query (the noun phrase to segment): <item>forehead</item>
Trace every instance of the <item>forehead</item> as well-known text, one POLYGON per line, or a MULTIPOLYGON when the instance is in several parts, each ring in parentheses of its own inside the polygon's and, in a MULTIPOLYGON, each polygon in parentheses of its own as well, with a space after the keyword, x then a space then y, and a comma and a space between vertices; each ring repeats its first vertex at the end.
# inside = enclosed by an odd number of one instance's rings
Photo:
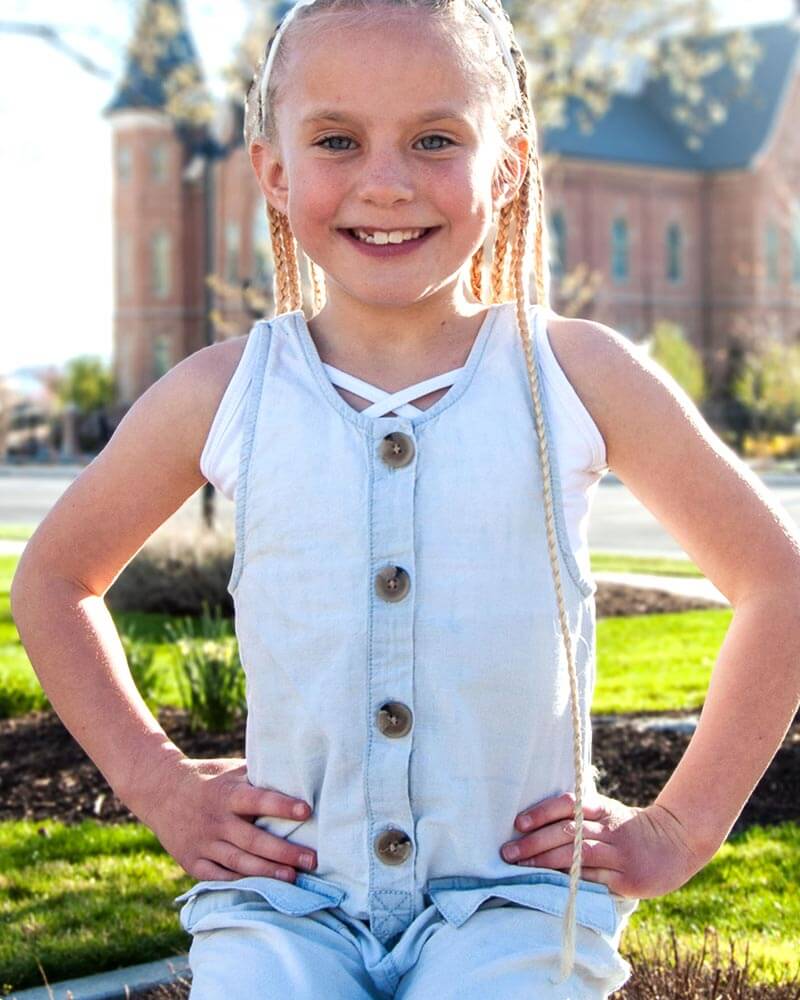
POLYGON ((450 112, 477 125, 484 112, 485 98, 481 79, 468 53, 452 36, 448 28, 426 12, 410 8, 403 10, 384 8, 380 12, 354 17, 349 13, 332 13, 314 17, 310 25, 298 21, 287 34, 278 90, 278 116, 295 127, 302 127, 310 116, 324 109, 372 126, 391 121, 418 122, 425 112, 450 112))

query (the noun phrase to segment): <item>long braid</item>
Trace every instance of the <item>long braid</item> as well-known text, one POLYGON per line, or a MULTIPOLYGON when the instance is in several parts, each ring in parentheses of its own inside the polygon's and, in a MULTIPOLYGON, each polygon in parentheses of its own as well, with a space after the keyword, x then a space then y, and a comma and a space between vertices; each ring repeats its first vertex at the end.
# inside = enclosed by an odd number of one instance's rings
POLYGON ((528 319, 528 267, 530 207, 531 162, 533 167, 537 198, 536 213, 534 269, 538 304, 549 309, 542 248, 544 210, 542 181, 536 141, 536 124, 527 99, 527 75, 524 59, 515 46, 514 51, 523 96, 523 111, 529 123, 526 133, 530 140, 529 163, 514 202, 516 209, 516 224, 511 259, 511 269, 516 305, 517 324, 522 340, 533 403, 543 481, 547 541, 557 601, 559 619, 567 657, 573 737, 573 755, 575 778, 575 833, 567 904, 562 925, 563 943, 560 959, 559 978, 553 979, 555 983, 563 982, 571 973, 574 963, 577 891, 580 877, 583 836, 583 740, 578 693, 577 674, 562 584, 554 520, 554 509, 549 449, 544 425, 539 377, 528 319))
POLYGON ((505 275, 505 266, 508 246, 510 239, 510 225, 515 212, 515 201, 504 205, 499 214, 497 233, 493 250, 492 271, 492 294, 494 302, 502 302, 513 296, 513 288, 510 288, 505 275))
POLYGON ((310 257, 306 257, 313 292, 314 308, 314 312, 317 313, 322 309, 326 299, 325 288, 324 272, 310 257))
POLYGON ((268 215, 275 267, 273 283, 273 295, 276 315, 290 310, 291 290, 288 270, 285 263, 285 253, 283 239, 283 228, 281 222, 281 213, 268 203, 268 215))
POLYGON ((472 291, 478 301, 483 301, 482 295, 483 277, 482 271, 485 253, 483 243, 474 254, 471 259, 470 279, 472 291))
POLYGON ((302 289, 298 258, 298 245, 289 223, 288 216, 282 213, 281 217, 286 265, 288 270, 289 282, 291 293, 291 301, 290 310, 302 309, 302 289))

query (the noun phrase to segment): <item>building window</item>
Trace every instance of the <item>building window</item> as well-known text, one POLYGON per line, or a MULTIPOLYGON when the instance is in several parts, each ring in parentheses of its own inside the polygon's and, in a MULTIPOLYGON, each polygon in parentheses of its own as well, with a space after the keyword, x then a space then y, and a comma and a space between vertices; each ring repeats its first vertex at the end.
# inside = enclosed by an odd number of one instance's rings
POLYGON ((119 298, 128 298, 132 293, 133 287, 132 274, 132 243, 130 234, 123 232, 119 232, 117 242, 117 293, 119 298))
POLYGON ((152 148, 151 153, 151 177, 154 182, 158 183, 162 183, 167 179, 168 157, 168 151, 166 143, 161 142, 152 148))
POLYGON ((800 285, 800 198, 794 204, 792 219, 792 280, 793 284, 800 285))
POLYGON ((129 181, 132 175, 132 155, 130 147, 126 145, 123 145, 118 148, 117 155, 117 172, 119 181, 124 182, 129 181))
POLYGON ((170 294, 171 280, 171 243, 169 233, 162 229, 153 235, 151 246, 152 280, 153 295, 158 298, 165 298, 170 294))
POLYGON ((152 356, 153 368, 153 376, 156 380, 160 378, 171 368, 171 360, 170 339, 169 335, 161 334, 155 337, 153 344, 153 352, 152 356))
POLYGON ((551 277, 562 278, 566 271, 566 225, 563 212, 559 209, 552 214, 550 228, 550 265, 551 277))
POLYGON ((671 282, 680 282, 682 278, 682 230, 680 224, 676 223, 671 223, 667 229, 666 241, 667 263, 667 279, 671 282))
POLYGON ((618 218, 613 221, 612 228, 612 275, 616 281, 626 281, 629 273, 629 241, 628 226, 626 220, 622 218, 618 218))
POLYGON ((768 222, 766 228, 766 266, 767 280, 769 284, 773 285, 779 283, 779 233, 777 225, 773 222, 768 222))
POLYGON ((270 286, 274 272, 271 249, 271 241, 266 212, 266 205, 263 201, 259 201, 254 212, 252 237, 253 241, 253 280, 256 285, 265 287, 270 286))
POLYGON ((225 229, 225 277, 228 282, 237 283, 239 280, 239 263, 240 229, 239 224, 235 222, 227 222, 225 229))

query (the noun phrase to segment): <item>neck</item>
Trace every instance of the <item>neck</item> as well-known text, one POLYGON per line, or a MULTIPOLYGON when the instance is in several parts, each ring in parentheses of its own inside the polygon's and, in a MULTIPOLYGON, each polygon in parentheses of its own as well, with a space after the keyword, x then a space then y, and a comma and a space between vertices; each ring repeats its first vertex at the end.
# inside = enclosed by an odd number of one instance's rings
POLYGON ((332 288, 324 308, 307 323, 322 361, 348 372, 389 387, 395 383, 400 387, 464 363, 488 308, 485 304, 466 298, 459 289, 452 289, 446 294, 404 307, 377 305, 338 294, 332 288))

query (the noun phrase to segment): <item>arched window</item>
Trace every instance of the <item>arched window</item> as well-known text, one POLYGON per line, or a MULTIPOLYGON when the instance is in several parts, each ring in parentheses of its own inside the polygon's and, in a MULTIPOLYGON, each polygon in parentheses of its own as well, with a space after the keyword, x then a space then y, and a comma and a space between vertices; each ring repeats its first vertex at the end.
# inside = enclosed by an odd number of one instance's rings
POLYGON ((153 343, 153 354, 152 358, 153 366, 153 378, 158 379, 166 373, 171 368, 171 343, 169 335, 165 334, 158 334, 153 343))
POLYGON ((168 151, 166 143, 160 142, 151 149, 151 176, 153 181, 157 183, 162 183, 166 180, 168 163, 168 151))
POLYGON ((550 237, 550 259, 549 263, 552 278, 562 278, 566 270, 566 224, 563 211, 559 209, 553 213, 551 217, 549 239, 550 237))
POLYGON ((117 237, 117 294, 119 298, 128 298, 132 293, 133 288, 132 277, 132 246, 130 234, 119 230, 117 237))
POLYGON ((151 274, 153 295, 158 298, 165 298, 170 294, 171 282, 171 245, 170 234, 165 230, 160 230, 153 235, 151 243, 151 263, 152 267, 151 274))
POLYGON ((629 273, 629 241, 628 226, 626 220, 622 218, 616 218, 612 224, 612 276, 617 281, 626 281, 629 273))
POLYGON ((772 285, 779 283, 779 233, 777 225, 771 221, 766 224, 766 271, 768 283, 772 285))
POLYGON ((118 147, 117 158, 117 168, 118 178, 120 182, 126 182, 131 178, 132 172, 132 153, 129 145, 122 145, 118 147))
POLYGON ((680 224, 676 223, 672 223, 668 226, 666 235, 667 279, 671 282, 679 282, 682 278, 682 230, 680 224))
POLYGON ((225 277, 228 282, 235 283, 239 282, 239 263, 240 229, 239 224, 235 222, 227 222, 225 229, 225 277))
POLYGON ((268 223, 266 203, 259 198, 253 216, 253 227, 252 231, 253 249, 253 283, 261 287, 267 287, 271 285, 274 269, 271 246, 271 240, 268 223))
POLYGON ((793 284, 800 285, 800 198, 794 201, 792 220, 792 280, 793 284))

